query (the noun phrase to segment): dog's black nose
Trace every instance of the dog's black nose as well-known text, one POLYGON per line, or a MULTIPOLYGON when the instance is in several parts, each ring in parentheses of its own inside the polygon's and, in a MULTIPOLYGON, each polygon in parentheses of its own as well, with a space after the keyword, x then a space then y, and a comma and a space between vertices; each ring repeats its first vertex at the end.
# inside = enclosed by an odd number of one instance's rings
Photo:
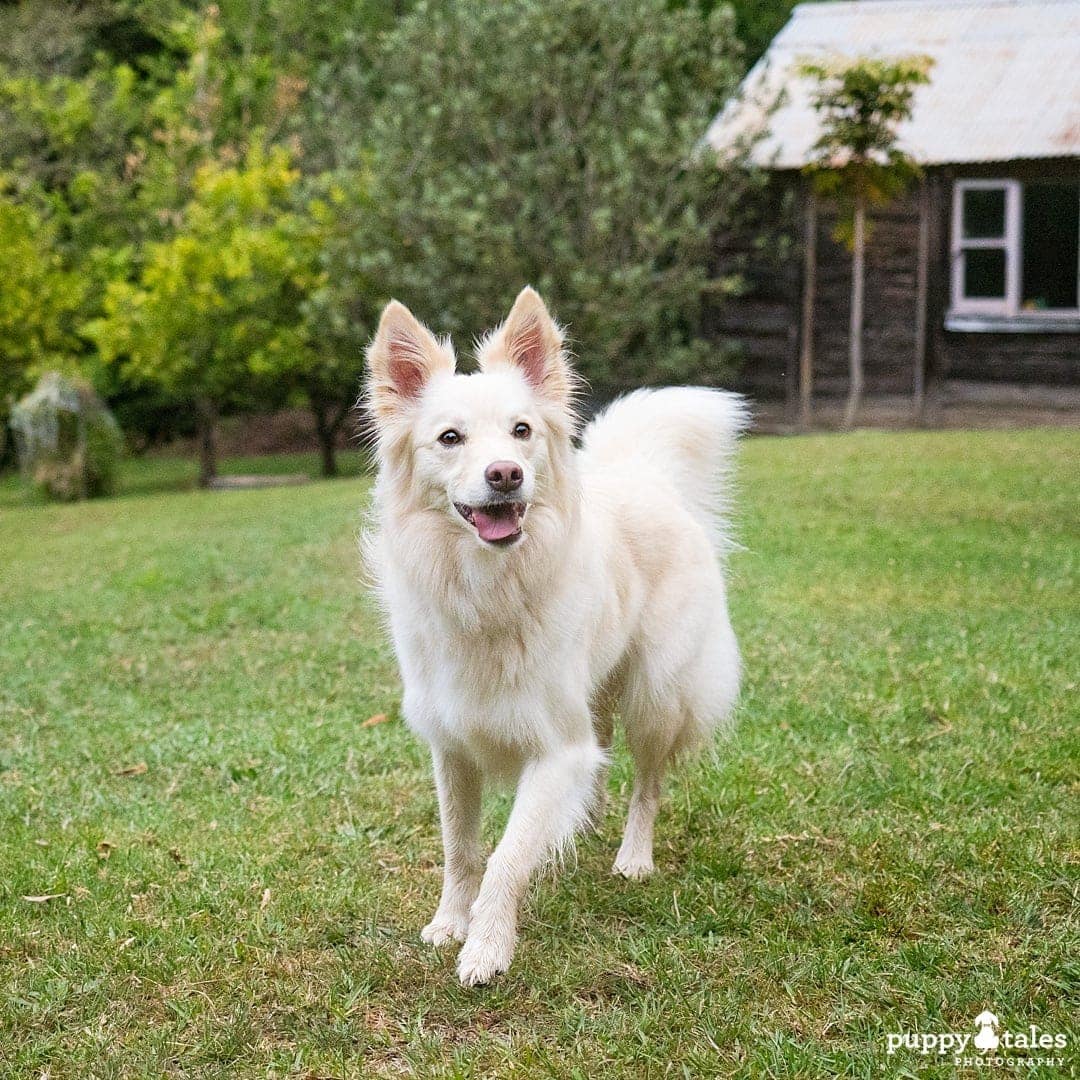
POLYGON ((523 472, 521 467, 515 463, 507 461, 497 461, 490 464, 485 471, 485 478, 489 486, 494 490, 501 493, 510 493, 520 488, 523 482, 523 472))

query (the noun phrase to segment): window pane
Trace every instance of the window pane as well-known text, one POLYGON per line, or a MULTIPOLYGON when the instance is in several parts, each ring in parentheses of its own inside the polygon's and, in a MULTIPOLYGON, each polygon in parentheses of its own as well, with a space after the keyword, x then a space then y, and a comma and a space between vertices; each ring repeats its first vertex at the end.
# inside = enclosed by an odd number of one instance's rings
POLYGON ((963 192, 963 237, 968 239, 1005 237, 1006 190, 1002 188, 996 189, 968 189, 963 192))
POLYGON ((1080 184, 1065 182, 1025 184, 1023 191, 1022 242, 1022 305, 1027 310, 1076 308, 1078 304, 1078 259, 1080 255, 1080 184))
POLYGON ((963 293, 966 298, 979 299, 984 298, 993 299, 1004 298, 1006 294, 1006 254, 1004 249, 970 249, 963 252, 964 266, 964 286, 963 293))

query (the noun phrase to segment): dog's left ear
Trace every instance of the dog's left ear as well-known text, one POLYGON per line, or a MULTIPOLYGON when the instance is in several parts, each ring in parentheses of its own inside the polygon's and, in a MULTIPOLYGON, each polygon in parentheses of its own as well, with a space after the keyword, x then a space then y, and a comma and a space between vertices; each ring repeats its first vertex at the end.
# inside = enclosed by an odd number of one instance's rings
POLYGON ((542 299, 533 288, 526 286, 519 294, 505 323, 489 337, 480 350, 479 361, 482 370, 492 370, 501 365, 516 367, 539 393, 553 400, 565 403, 572 394, 574 377, 569 366, 562 332, 550 315, 542 299))

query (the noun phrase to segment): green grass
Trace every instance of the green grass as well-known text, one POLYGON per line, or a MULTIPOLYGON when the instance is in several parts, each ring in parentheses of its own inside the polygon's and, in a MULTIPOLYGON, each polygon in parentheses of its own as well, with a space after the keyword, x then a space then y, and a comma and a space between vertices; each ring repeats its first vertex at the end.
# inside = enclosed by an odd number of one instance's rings
MULTIPOLYGON (((1078 703, 1080 440, 1072 432, 857 434, 748 442, 742 458, 740 552, 732 564, 732 611, 745 653, 746 685, 736 738, 674 779, 658 831, 658 876, 642 885, 609 877, 630 775, 622 750, 612 776, 612 805, 601 835, 581 840, 575 861, 533 889, 513 970, 489 990, 465 991, 453 976, 454 951, 423 947, 417 933, 438 900, 440 843, 426 756, 398 720, 399 682, 376 616, 357 579, 355 539, 366 479, 225 494, 152 490, 189 483, 191 467, 153 460, 127 465, 123 498, 75 506, 23 506, 10 480, 0 490, 0 1075, 15 1077, 598 1077, 1075 1075, 1080 958, 1078 926, 1078 703), (964 1070, 885 1050, 886 1032, 966 1031, 987 1006, 1009 1027, 1070 1034, 1064 1069, 964 1070), (360 721, 381 711, 391 721, 364 729, 360 721)), ((506 814, 506 796, 493 800, 490 833, 506 814)))
MULTIPOLYGON (((158 492, 192 490, 197 486, 198 466, 193 459, 163 455, 149 455, 125 460, 120 465, 116 495, 121 496, 140 495, 158 492)), ((319 455, 315 453, 254 456, 230 458, 222 463, 221 474, 272 475, 305 473, 313 478, 320 475, 319 455)), ((22 483, 15 474, 0 475, 0 511, 46 505, 47 501, 41 492, 22 483)), ((360 475, 367 466, 367 457, 361 450, 338 452, 338 470, 343 477, 360 475)))

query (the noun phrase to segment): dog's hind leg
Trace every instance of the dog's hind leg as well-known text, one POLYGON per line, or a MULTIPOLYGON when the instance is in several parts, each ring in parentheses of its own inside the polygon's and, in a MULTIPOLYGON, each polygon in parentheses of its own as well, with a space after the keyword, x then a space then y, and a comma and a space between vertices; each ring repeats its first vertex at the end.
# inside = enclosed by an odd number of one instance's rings
POLYGON ((505 833, 489 859, 476 901, 472 908, 467 939, 458 959, 458 975, 464 985, 484 984, 509 967, 516 944, 519 907, 532 874, 542 862, 567 841, 586 820, 596 774, 606 755, 593 741, 563 747, 527 764, 521 773, 514 802, 505 833))
POLYGON ((470 909, 479 888, 483 866, 480 841, 482 776, 475 764, 461 756, 433 748, 432 755, 439 801, 444 853, 444 875, 442 895, 435 916, 420 932, 424 941, 437 946, 451 939, 463 942, 467 937, 470 909))
POLYGON ((654 825, 660 804, 664 774, 670 758, 675 739, 669 725, 658 724, 651 730, 643 732, 632 720, 627 720, 627 740, 635 762, 635 776, 624 835, 612 869, 614 873, 633 879, 645 878, 654 871, 653 854, 654 825))
POLYGON ((635 766, 635 778, 624 836, 612 870, 629 878, 647 877, 653 870, 653 835, 665 771, 674 760, 708 743, 715 731, 729 726, 739 684, 739 661, 736 643, 724 608, 717 604, 708 635, 701 642, 692 660, 670 680, 658 681, 639 671, 623 702, 621 712, 635 766), (680 699, 665 707, 658 704, 671 696, 670 685, 682 687, 680 699))
MULTIPOLYGON (((598 745, 608 755, 613 744, 615 715, 617 708, 617 695, 611 687, 605 687, 596 696, 590 709, 593 719, 593 729, 598 745)), ((610 761, 606 760, 596 771, 594 786, 594 794, 589 811, 589 824, 594 832, 598 832, 603 823, 608 803, 607 781, 610 761)))

